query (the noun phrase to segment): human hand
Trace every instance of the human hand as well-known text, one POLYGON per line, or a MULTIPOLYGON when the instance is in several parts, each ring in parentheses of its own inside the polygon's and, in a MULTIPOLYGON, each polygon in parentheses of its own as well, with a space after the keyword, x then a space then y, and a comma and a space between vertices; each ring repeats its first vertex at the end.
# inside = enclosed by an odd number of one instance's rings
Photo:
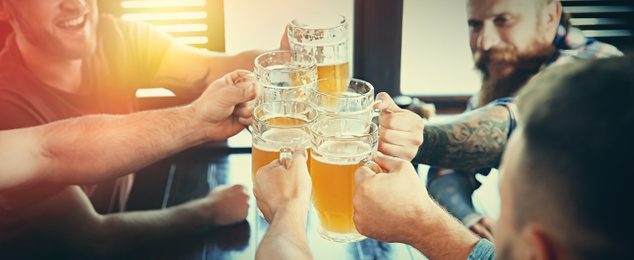
POLYGON ((492 218, 487 216, 483 216, 479 221, 469 227, 470 230, 475 233, 481 237, 490 241, 494 243, 493 229, 496 224, 496 221, 492 218))
POLYGON ((251 72, 244 70, 236 70, 211 83, 201 96, 195 101, 191 105, 194 117, 210 125, 207 135, 210 140, 223 140, 239 132, 252 123, 252 117, 257 91, 252 81, 237 82, 235 81, 251 72))
POLYGON ((284 34, 283 35, 280 41, 280 50, 285 50, 290 51, 290 45, 288 35, 288 24, 285 28, 284 34))
POLYGON ((270 223, 277 212, 287 204, 296 203, 293 207, 297 206, 300 211, 308 213, 312 184, 306 163, 307 157, 307 151, 303 148, 299 148, 294 151, 287 169, 279 160, 275 160, 269 164, 260 168, 256 174, 255 179, 254 194, 256 198, 258 207, 263 214, 266 220, 270 223))
POLYGON ((382 101, 374 105, 374 109, 378 109, 382 111, 379 117, 379 130, 380 140, 378 150, 386 155, 392 156, 406 160, 411 161, 416 155, 420 146, 423 142, 423 132, 424 126, 423 119, 416 114, 408 110, 399 108, 387 93, 382 92, 377 94, 376 101, 382 101))
POLYGON ((429 207, 435 206, 424 185, 410 162, 400 159, 379 154, 374 157, 374 161, 383 169, 389 171, 388 173, 375 173, 367 167, 361 167, 355 173, 355 193, 353 198, 354 214, 353 218, 357 231, 366 236, 381 241, 407 243, 418 230, 415 225, 425 214, 429 207))
POLYGON ((249 198, 249 195, 243 185, 234 185, 230 186, 224 185, 220 185, 210 192, 205 199, 207 202, 207 211, 210 215, 209 220, 211 221, 210 225, 228 225, 240 222, 247 218, 249 206, 248 202, 249 198))

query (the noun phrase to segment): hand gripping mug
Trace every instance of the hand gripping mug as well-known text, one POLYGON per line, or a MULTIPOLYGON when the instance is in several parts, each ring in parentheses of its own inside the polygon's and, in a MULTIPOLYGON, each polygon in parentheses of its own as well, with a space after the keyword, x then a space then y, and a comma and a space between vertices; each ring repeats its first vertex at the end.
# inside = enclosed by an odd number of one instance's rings
POLYGON ((352 242, 361 240, 366 238, 357 232, 354 225, 352 199, 355 191, 354 180, 354 173, 360 166, 368 166, 376 172, 381 172, 380 167, 371 160, 378 147, 378 127, 374 123, 364 120, 349 118, 335 118, 316 122, 311 127, 312 141, 310 165, 310 170, 313 186, 312 199, 313 205, 317 212, 320 222, 318 233, 325 239, 338 242, 352 242))
MULTIPOLYGON (((292 151, 297 147, 303 147, 308 149, 311 145, 310 125, 317 119, 318 113, 313 107, 305 103, 289 101, 290 102, 278 101, 259 104, 254 110, 254 121, 250 128, 252 136, 252 175, 254 184, 256 173, 261 167, 270 163, 274 160, 279 159, 283 164, 288 162, 292 156, 292 151)), ((310 158, 310 150, 307 157, 310 158)))

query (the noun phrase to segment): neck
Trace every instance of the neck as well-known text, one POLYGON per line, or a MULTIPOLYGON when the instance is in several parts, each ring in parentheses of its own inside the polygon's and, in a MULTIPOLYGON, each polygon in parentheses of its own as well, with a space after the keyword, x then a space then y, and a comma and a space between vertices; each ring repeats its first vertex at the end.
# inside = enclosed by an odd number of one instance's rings
POLYGON ((81 76, 82 59, 65 59, 54 53, 47 52, 31 44, 20 36, 16 37, 17 45, 24 60, 27 68, 37 78, 49 86, 56 89, 70 93, 78 93, 80 89, 82 77, 81 76))

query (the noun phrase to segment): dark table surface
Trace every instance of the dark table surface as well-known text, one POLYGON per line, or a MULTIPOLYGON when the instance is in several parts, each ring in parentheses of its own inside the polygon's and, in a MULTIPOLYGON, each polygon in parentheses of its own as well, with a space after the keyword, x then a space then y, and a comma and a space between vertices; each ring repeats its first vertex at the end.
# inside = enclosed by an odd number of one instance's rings
MULTIPOLYGON (((224 184, 243 184, 252 192, 250 141, 246 133, 241 133, 227 143, 201 146, 192 148, 158 162, 138 172, 134 187, 127 207, 128 211, 164 208, 183 203, 204 196, 216 186, 224 184)), ((140 259, 254 259, 256 250, 269 225, 257 212, 255 199, 251 193, 249 214, 246 221, 230 226, 208 228, 207 230, 176 238, 166 238, 165 242, 132 253, 129 258, 140 259)), ((352 243, 338 243, 325 240, 317 234, 318 218, 312 208, 308 217, 307 236, 309 244, 315 259, 426 259, 419 251, 407 245, 395 243, 385 243, 370 239, 352 243)))

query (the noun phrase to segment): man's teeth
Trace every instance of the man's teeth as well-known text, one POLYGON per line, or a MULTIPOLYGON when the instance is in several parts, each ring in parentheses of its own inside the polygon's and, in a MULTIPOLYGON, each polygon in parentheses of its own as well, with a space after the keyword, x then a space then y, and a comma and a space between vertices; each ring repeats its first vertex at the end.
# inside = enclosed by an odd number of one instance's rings
POLYGON ((77 26, 83 23, 84 21, 84 16, 81 16, 81 17, 74 19, 66 21, 62 23, 62 27, 68 27, 77 26))

